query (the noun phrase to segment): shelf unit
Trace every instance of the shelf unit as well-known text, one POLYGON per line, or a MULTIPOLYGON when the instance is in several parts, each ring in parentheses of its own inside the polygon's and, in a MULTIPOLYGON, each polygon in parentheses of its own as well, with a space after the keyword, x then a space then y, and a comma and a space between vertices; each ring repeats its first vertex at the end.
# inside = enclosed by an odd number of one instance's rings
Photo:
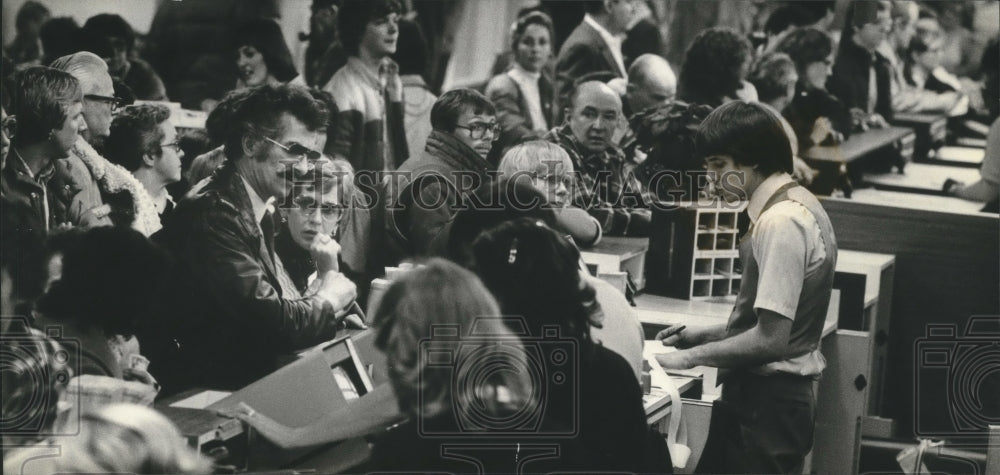
POLYGON ((745 202, 738 205, 718 203, 712 206, 692 204, 678 209, 654 211, 649 248, 647 255, 647 291, 676 298, 689 299, 705 299, 727 297, 738 293, 741 279, 738 246, 738 215, 745 207, 745 202))

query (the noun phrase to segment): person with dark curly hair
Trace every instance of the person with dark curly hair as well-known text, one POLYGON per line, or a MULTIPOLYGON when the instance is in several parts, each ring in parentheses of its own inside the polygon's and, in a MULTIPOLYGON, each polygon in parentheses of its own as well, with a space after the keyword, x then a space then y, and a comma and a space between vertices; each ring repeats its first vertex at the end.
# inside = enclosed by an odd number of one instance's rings
POLYGON ((256 86, 236 103, 225 131, 225 163, 202 185, 181 200, 157 237, 179 259, 169 295, 185 295, 185 299, 172 299, 164 305, 164 330, 158 333, 166 351, 170 349, 169 338, 175 338, 182 343, 181 352, 165 359, 179 366, 173 369, 187 380, 174 381, 178 389, 192 383, 227 389, 243 386, 274 370, 280 356, 334 338, 357 295, 355 284, 337 270, 337 245, 331 238, 320 236, 309 248, 319 271, 314 287, 304 295, 295 288, 274 248, 274 206, 284 207, 293 183, 292 167, 311 168, 319 161, 325 141, 329 112, 324 103, 303 87, 284 84, 256 86))
POLYGON ((115 14, 98 14, 88 19, 80 31, 85 49, 98 55, 107 63, 109 72, 113 78, 126 84, 140 100, 167 101, 166 89, 162 80, 154 69, 135 52, 135 32, 125 19, 115 14))
POLYGON ((716 107, 731 100, 740 99, 756 99, 756 92, 751 92, 752 88, 745 80, 750 70, 752 49, 748 40, 732 29, 721 27, 713 27, 705 30, 698 34, 686 52, 678 83, 678 99, 686 102, 716 107))
POLYGON ((184 155, 179 145, 177 131, 170 121, 170 110, 162 105, 138 105, 125 108, 112 122, 109 136, 105 141, 105 155, 111 162, 122 166, 131 172, 143 186, 152 199, 161 220, 173 210, 175 203, 167 191, 167 186, 182 179, 181 161, 184 155))
POLYGON ((239 89, 266 84, 276 85, 282 83, 305 85, 304 78, 298 74, 293 62, 291 54, 282 34, 280 26, 271 19, 255 19, 240 25, 236 31, 236 63, 239 77, 235 89, 239 89))
POLYGON ((340 38, 349 56, 347 63, 321 88, 333 97, 340 112, 336 121, 331 150, 335 154, 346 157, 357 172, 382 172, 396 169, 413 154, 421 152, 408 150, 404 119, 403 88, 398 66, 390 57, 396 51, 402 7, 398 0, 345 0, 341 6, 338 16, 340 38))
POLYGON ((43 56, 40 64, 46 66, 56 59, 73 53, 79 50, 80 38, 80 26, 73 17, 65 16, 52 18, 45 22, 41 27, 39 35, 42 46, 43 56))
POLYGON ((833 59, 833 42, 827 33, 815 28, 803 28, 791 32, 776 46, 775 51, 786 53, 795 64, 799 79, 792 102, 783 112, 793 129, 802 150, 817 144, 838 143, 851 133, 851 117, 846 106, 837 98, 826 91, 826 83, 832 71, 833 59))
POLYGON ((579 440, 587 451, 587 470, 641 472, 652 471, 646 465, 646 425, 640 386, 634 372, 624 358, 593 341, 591 334, 592 321, 601 318, 601 309, 595 298, 595 289, 580 275, 580 253, 576 247, 541 221, 523 218, 501 224, 480 234, 472 243, 472 268, 497 299, 503 314, 522 318, 510 321, 513 331, 542 339, 554 328, 560 338, 572 341, 577 351, 575 364, 579 380, 563 386, 551 388, 546 398, 559 407, 575 407, 577 414, 564 414, 558 410, 550 417, 557 420, 562 416, 574 417, 564 423, 578 424, 579 440))

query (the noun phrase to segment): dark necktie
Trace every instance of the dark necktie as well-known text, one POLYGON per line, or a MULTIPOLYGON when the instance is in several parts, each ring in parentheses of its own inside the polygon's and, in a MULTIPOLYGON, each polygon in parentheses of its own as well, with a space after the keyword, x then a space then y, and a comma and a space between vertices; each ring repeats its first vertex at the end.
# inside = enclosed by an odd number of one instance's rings
POLYGON ((267 211, 261 221, 260 226, 263 240, 270 256, 273 262, 274 256, 274 244, 275 228, 273 212, 267 211))

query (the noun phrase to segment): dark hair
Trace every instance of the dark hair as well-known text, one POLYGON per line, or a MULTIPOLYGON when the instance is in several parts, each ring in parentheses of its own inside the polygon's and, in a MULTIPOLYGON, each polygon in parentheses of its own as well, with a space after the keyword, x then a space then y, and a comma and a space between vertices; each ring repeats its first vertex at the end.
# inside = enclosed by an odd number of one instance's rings
POLYGON ((554 27, 551 17, 543 11, 531 11, 521 16, 519 16, 514 25, 511 35, 511 46, 512 50, 516 49, 516 45, 524 34, 528 26, 533 25, 541 25, 548 31, 550 44, 554 46, 555 38, 554 27))
POLYGON ((361 40, 369 23, 379 18, 395 13, 400 14, 403 10, 402 6, 398 0, 344 0, 338 13, 338 28, 341 41, 347 54, 357 55, 359 50, 361 40))
POLYGON ((797 17, 801 13, 795 6, 789 5, 785 5, 777 8, 769 15, 764 25, 764 30, 767 35, 775 35, 783 32, 794 25, 798 21, 797 17))
POLYGON ((399 29, 396 52, 391 57, 399 65, 399 75, 424 75, 427 67, 428 46, 421 27, 417 22, 401 18, 399 22, 399 29))
POLYGON ((471 108, 474 114, 481 114, 496 115, 495 108, 491 101, 481 93, 475 90, 466 88, 461 88, 446 92, 440 96, 432 106, 430 117, 432 129, 450 133, 454 131, 459 117, 466 108, 471 108))
POLYGON ((275 86, 265 85, 254 87, 236 104, 231 116, 230 124, 227 128, 224 153, 231 161, 243 158, 243 143, 245 137, 260 140, 262 135, 270 137, 277 135, 282 116, 287 113, 303 123, 308 131, 326 131, 329 119, 329 111, 323 102, 317 99, 304 87, 283 84, 275 86))
POLYGON ((272 20, 260 18, 248 21, 237 27, 235 38, 235 47, 251 46, 257 50, 262 56, 269 73, 282 82, 288 82, 295 78, 298 74, 293 62, 291 54, 283 36, 279 25, 272 20))
POLYGON ((542 221, 551 226, 556 226, 556 218, 554 212, 546 206, 546 195, 531 185, 518 180, 503 179, 494 181, 489 187, 481 187, 474 192, 454 216, 449 232, 447 245, 450 259, 467 267, 472 265, 472 243, 483 231, 493 228, 505 222, 520 218, 529 218, 542 221))
POLYGON ((50 11, 42 4, 33 0, 29 0, 20 7, 16 15, 15 28, 19 34, 25 30, 30 22, 38 22, 50 15, 50 11))
MULTIPOLYGON (((124 40, 127 51, 131 51, 134 46, 135 40, 135 35, 134 31, 124 18, 116 14, 99 14, 89 18, 83 26, 81 31, 84 36, 90 40, 93 41, 99 38, 118 38, 124 40)), ((107 56, 96 52, 99 56, 105 57, 107 56)))
POLYGON ((580 2, 582 4, 584 12, 592 15, 601 13, 605 11, 605 6, 603 0, 584 0, 580 2))
POLYGON ((158 125, 170 119, 170 111, 166 106, 155 104, 148 104, 125 107, 114 119, 110 127, 110 135, 105 139, 104 148, 104 156, 112 162, 120 165, 130 171, 135 171, 140 168, 143 162, 143 155, 148 154, 159 157, 162 152, 160 144, 164 138, 164 134, 158 125))
POLYGON ((743 101, 733 101, 717 108, 704 120, 698 130, 695 141, 699 156, 727 155, 732 157, 735 163, 746 166, 757 166, 757 170, 766 177, 778 171, 792 173, 792 153, 789 139, 778 116, 765 105, 743 101))
POLYGON ((212 145, 217 146, 222 145, 228 135, 228 131, 232 120, 232 116, 236 109, 242 101, 252 90, 252 88, 242 88, 233 90, 226 94, 206 118, 205 131, 212 145))
POLYGON ((6 90, 11 94, 10 103, 12 107, 11 114, 15 116, 16 124, 13 139, 23 145, 34 144, 46 139, 52 130, 59 129, 67 118, 67 110, 74 103, 82 101, 82 91, 77 79, 68 73, 51 68, 38 66, 14 73, 11 84, 6 90))
POLYGON ((56 59, 73 53, 80 50, 80 28, 76 21, 71 17, 57 17, 50 19, 43 24, 39 34, 44 54, 42 61, 42 65, 47 65, 56 59))
POLYGON ((795 65, 787 54, 779 52, 769 52, 762 56, 757 62, 750 76, 750 80, 757 90, 760 102, 769 103, 773 100, 787 96, 789 84, 793 84, 792 79, 795 72, 795 65))
POLYGON ((730 28, 717 27, 704 30, 696 37, 686 53, 685 60, 679 78, 678 89, 678 97, 684 101, 715 106, 721 104, 726 97, 734 97, 736 92, 742 88, 742 79, 743 67, 751 59, 751 46, 748 40, 730 28))
POLYGON ((582 343, 590 342, 590 321, 595 300, 595 291, 590 285, 581 283, 580 254, 576 247, 541 221, 528 218, 521 218, 501 224, 478 235, 473 244, 473 269, 495 296, 504 314, 524 317, 532 335, 540 337, 543 326, 559 326, 562 337, 573 338, 582 343))
POLYGON ((73 321, 101 329, 108 335, 132 335, 150 308, 151 303, 162 289, 170 267, 169 256, 137 231, 123 227, 95 227, 76 235, 74 241, 66 245, 62 257, 62 275, 38 302, 37 309, 47 317, 62 321, 73 321))
POLYGON ((807 67, 811 64, 824 61, 830 56, 833 50, 833 41, 828 34, 816 28, 808 27, 792 31, 777 45, 775 51, 786 53, 794 62, 800 75, 804 75, 807 67))
POLYGON ((0 197, 0 228, 3 234, 0 240, 0 267, 5 270, 11 280, 11 296, 15 301, 34 302, 42 293, 47 277, 44 242, 45 236, 45 228, 33 211, 27 204, 11 200, 6 197, 0 197))
POLYGON ((1000 63, 1000 38, 995 37, 987 44, 982 57, 980 71, 984 82, 983 93, 983 98, 989 113, 990 120, 997 118, 1000 113, 1000 63))

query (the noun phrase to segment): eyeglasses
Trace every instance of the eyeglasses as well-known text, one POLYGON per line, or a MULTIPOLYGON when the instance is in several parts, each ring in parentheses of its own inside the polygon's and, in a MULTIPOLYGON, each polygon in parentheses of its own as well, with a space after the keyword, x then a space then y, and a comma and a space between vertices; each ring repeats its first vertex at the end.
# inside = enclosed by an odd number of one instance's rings
POLYGON ((296 209, 305 214, 310 215, 318 209, 324 219, 335 219, 338 223, 347 209, 344 205, 321 203, 317 202, 313 197, 307 195, 303 195, 292 199, 296 209))
POLYGON ((280 148, 290 155, 300 157, 305 157, 310 161, 314 161, 318 160, 322 157, 322 153, 311 149, 300 144, 294 142, 287 146, 265 136, 264 139, 280 148))
POLYGON ((120 98, 91 94, 87 94, 83 96, 86 99, 105 103, 110 105, 112 111, 115 111, 123 105, 124 105, 124 101, 120 98))
POLYGON ((161 148, 170 148, 174 149, 175 153, 180 153, 182 150, 179 140, 174 142, 168 143, 164 143, 160 144, 161 148))
POLYGON ((499 126, 496 122, 484 123, 474 123, 467 126, 457 125, 454 127, 468 130, 471 138, 477 140, 483 139, 487 131, 489 131, 493 139, 497 138, 499 134, 499 126))

